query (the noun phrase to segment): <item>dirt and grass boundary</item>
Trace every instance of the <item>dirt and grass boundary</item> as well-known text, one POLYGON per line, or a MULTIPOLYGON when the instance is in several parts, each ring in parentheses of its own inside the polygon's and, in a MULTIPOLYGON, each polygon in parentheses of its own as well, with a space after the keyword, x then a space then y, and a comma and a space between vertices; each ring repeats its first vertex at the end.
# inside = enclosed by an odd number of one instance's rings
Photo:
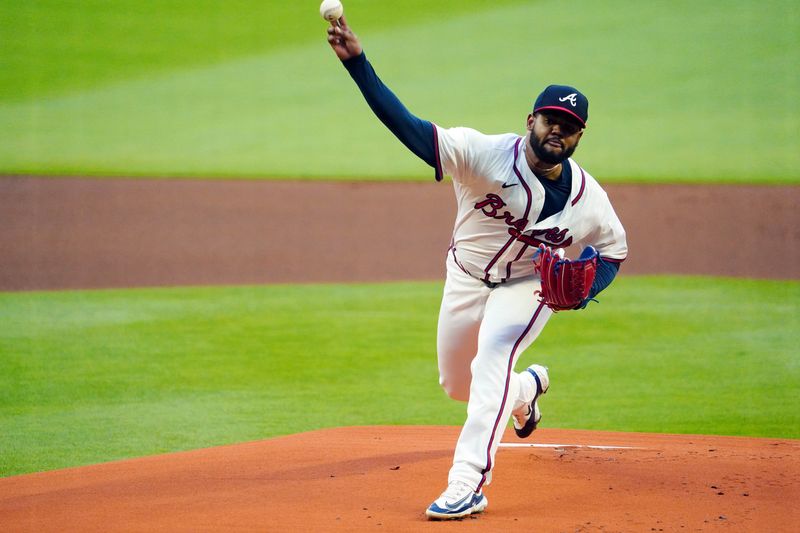
MULTIPOLYGON (((0 291, 191 285, 223 285, 302 282, 355 282, 443 279, 443 258, 450 240, 455 210, 452 188, 448 183, 366 183, 164 179, 158 180, 22 177, 0 177, 0 258, 0 291)), ((621 274, 690 274, 778 279, 800 279, 800 186, 666 185, 607 185, 607 190, 628 234, 630 253, 621 274)))

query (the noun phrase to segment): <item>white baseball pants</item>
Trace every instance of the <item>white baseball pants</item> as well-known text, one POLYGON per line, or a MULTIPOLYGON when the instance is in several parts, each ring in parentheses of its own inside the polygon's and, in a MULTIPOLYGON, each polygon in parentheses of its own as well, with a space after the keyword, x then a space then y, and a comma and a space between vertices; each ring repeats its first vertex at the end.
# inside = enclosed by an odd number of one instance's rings
POLYGON ((551 310, 539 302, 534 292, 540 289, 540 279, 532 277, 501 284, 492 289, 479 280, 468 275, 455 264, 452 255, 448 254, 447 275, 438 323, 437 346, 440 384, 451 398, 468 402, 467 417, 456 446, 453 464, 449 474, 449 481, 460 480, 478 490, 491 481, 491 474, 498 445, 512 412, 523 408, 533 400, 536 391, 533 380, 514 372, 514 367, 520 355, 537 337, 552 314, 551 310))

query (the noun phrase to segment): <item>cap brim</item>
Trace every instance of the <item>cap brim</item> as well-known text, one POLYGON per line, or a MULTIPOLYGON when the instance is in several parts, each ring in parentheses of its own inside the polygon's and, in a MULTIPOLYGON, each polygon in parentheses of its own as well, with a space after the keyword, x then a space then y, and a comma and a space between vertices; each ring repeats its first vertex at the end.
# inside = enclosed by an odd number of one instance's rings
POLYGON ((534 113, 544 110, 551 110, 560 111, 565 113, 571 116, 579 122, 583 127, 587 127, 585 121, 579 116, 568 108, 557 106, 542 106, 534 109, 534 113))

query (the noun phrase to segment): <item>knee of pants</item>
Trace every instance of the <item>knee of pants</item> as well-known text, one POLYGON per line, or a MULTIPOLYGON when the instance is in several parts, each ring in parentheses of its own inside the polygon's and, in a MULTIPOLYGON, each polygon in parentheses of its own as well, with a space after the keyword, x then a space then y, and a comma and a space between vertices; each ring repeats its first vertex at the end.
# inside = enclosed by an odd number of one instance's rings
POLYGON ((512 330, 512 333, 504 335, 500 334, 479 339, 478 350, 478 354, 484 357, 476 357, 473 361, 473 365, 480 362, 493 357, 505 357, 513 350, 516 338, 520 333, 516 330, 512 330))
POLYGON ((440 377, 440 384, 448 396, 452 399, 460 401, 468 401, 469 396, 470 382, 464 383, 457 380, 451 379, 445 379, 444 377, 440 377))

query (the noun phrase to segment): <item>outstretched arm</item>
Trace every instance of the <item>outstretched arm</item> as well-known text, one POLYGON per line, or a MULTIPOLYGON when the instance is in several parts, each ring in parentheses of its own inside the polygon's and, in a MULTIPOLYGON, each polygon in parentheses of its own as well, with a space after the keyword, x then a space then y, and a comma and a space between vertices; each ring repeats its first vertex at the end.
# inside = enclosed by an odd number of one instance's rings
MULTIPOLYGON (((434 126, 430 122, 414 116, 380 80, 364 54, 360 41, 350 28, 344 16, 337 21, 333 21, 328 29, 328 42, 337 56, 343 63, 361 91, 365 99, 375 114, 400 141, 416 155, 433 168, 437 168, 434 126)), ((435 179, 440 180, 441 176, 437 175, 435 179)))

